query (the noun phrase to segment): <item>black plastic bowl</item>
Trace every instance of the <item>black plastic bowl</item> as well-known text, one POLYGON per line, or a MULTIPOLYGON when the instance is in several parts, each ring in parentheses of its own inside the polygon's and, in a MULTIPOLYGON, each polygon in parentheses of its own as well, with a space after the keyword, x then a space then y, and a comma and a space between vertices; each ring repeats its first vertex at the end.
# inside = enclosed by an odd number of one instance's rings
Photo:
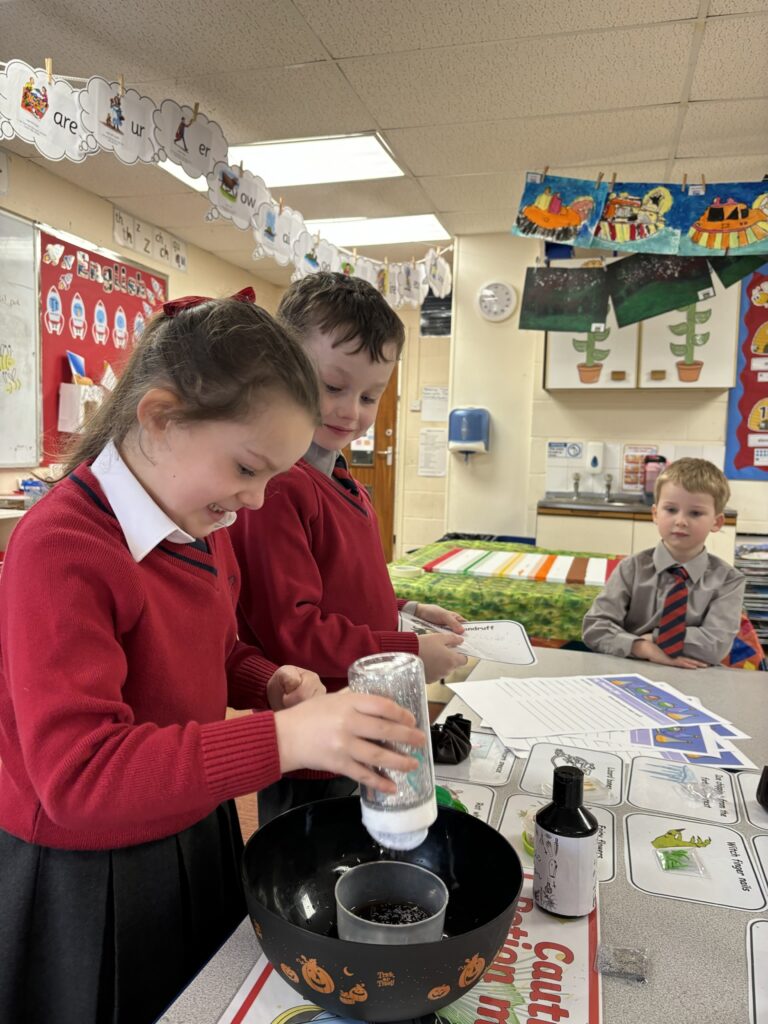
POLYGON ((504 942, 513 918, 523 879, 519 856, 501 834, 469 814, 439 806, 437 819, 421 847, 396 857, 422 866, 441 877, 449 891, 444 937, 440 942, 411 945, 377 945, 343 941, 337 938, 334 885, 346 868, 388 856, 368 835, 362 823, 359 797, 350 797, 300 806, 274 819, 254 834, 245 847, 243 870, 246 899, 253 926, 269 961, 286 980, 313 1003, 343 1016, 374 1022, 392 1022, 424 1015, 458 999, 478 982, 504 942))

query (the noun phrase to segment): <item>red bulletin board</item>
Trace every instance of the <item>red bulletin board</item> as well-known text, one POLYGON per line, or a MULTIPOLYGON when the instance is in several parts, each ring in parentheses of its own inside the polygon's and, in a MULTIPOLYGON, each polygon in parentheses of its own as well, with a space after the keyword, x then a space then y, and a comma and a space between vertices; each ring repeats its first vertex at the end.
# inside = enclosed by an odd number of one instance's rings
POLYGON ((744 479, 768 482, 768 262, 743 279, 741 286, 741 294, 736 386, 729 392, 725 469, 728 479, 744 479))
POLYGON ((69 350, 85 358, 85 374, 99 383, 107 361, 118 376, 131 350, 134 336, 140 334, 146 321, 167 297, 168 277, 41 230, 40 238, 41 365, 43 432, 43 465, 55 461, 72 436, 58 432, 59 384, 73 380, 65 353, 69 350))

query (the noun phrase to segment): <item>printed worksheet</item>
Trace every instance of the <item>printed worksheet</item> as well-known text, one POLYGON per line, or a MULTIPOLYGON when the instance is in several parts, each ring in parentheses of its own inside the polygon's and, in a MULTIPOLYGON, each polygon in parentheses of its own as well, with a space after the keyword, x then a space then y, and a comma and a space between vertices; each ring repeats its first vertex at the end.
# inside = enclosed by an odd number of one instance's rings
POLYGON ((732 776, 726 771, 705 766, 682 764, 672 764, 660 759, 641 756, 633 758, 627 799, 629 803, 641 808, 672 814, 681 813, 688 817, 706 821, 737 823, 739 818, 732 776))
POLYGON ((596 804, 616 805, 622 802, 623 771, 624 766, 621 758, 614 753, 589 751, 576 747, 547 743, 535 744, 529 756, 519 785, 521 789, 536 796, 543 795, 549 798, 552 791, 553 769, 566 764, 579 768, 584 774, 584 802, 591 805, 596 804))
MULTIPOLYGON (((489 620, 464 623, 463 643, 455 649, 469 657, 508 664, 521 665, 535 664, 537 660, 525 629, 520 623, 512 620, 489 620)), ((438 626, 403 611, 400 616, 402 629, 418 632, 453 632, 447 628, 438 626)))
POLYGON ((503 786, 509 781, 515 758, 513 751, 507 748, 491 733, 473 731, 471 735, 472 749, 470 757, 458 765, 435 764, 435 772, 440 780, 475 783, 480 785, 503 786))

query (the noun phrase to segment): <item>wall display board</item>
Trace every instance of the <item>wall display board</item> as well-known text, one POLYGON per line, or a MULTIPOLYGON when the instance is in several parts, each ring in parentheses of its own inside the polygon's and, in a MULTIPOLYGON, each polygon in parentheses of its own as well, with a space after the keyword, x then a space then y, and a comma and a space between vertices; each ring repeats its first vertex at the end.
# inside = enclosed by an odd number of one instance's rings
POLYGON ((739 318, 738 353, 736 386, 729 393, 725 468, 726 476, 731 479, 768 480, 768 263, 744 279, 741 285, 741 298, 739 318))
POLYGON ((129 355, 135 338, 140 336, 148 318, 156 312, 167 297, 167 277, 72 239, 41 230, 39 262, 43 440, 43 464, 55 463, 71 436, 57 430, 60 385, 72 381, 66 354, 71 350, 84 358, 86 375, 99 382, 108 363, 118 376, 129 355))

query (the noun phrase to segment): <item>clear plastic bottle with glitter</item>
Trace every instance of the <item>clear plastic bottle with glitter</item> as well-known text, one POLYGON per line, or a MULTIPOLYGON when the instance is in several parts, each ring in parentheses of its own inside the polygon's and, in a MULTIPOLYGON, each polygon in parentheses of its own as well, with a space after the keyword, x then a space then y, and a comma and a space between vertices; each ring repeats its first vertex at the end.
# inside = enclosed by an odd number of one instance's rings
POLYGON ((428 828, 437 818, 437 807, 424 670, 422 660, 415 655, 399 652, 366 656, 353 663, 348 672, 350 691, 386 696, 413 713, 416 726, 427 735, 427 745, 423 748, 415 748, 396 743, 392 748, 411 755, 419 761, 418 767, 410 772, 387 771, 386 775, 398 785, 395 793, 384 793, 361 786, 362 821, 372 837, 383 847, 393 850, 410 850, 420 845, 426 839, 428 828))

